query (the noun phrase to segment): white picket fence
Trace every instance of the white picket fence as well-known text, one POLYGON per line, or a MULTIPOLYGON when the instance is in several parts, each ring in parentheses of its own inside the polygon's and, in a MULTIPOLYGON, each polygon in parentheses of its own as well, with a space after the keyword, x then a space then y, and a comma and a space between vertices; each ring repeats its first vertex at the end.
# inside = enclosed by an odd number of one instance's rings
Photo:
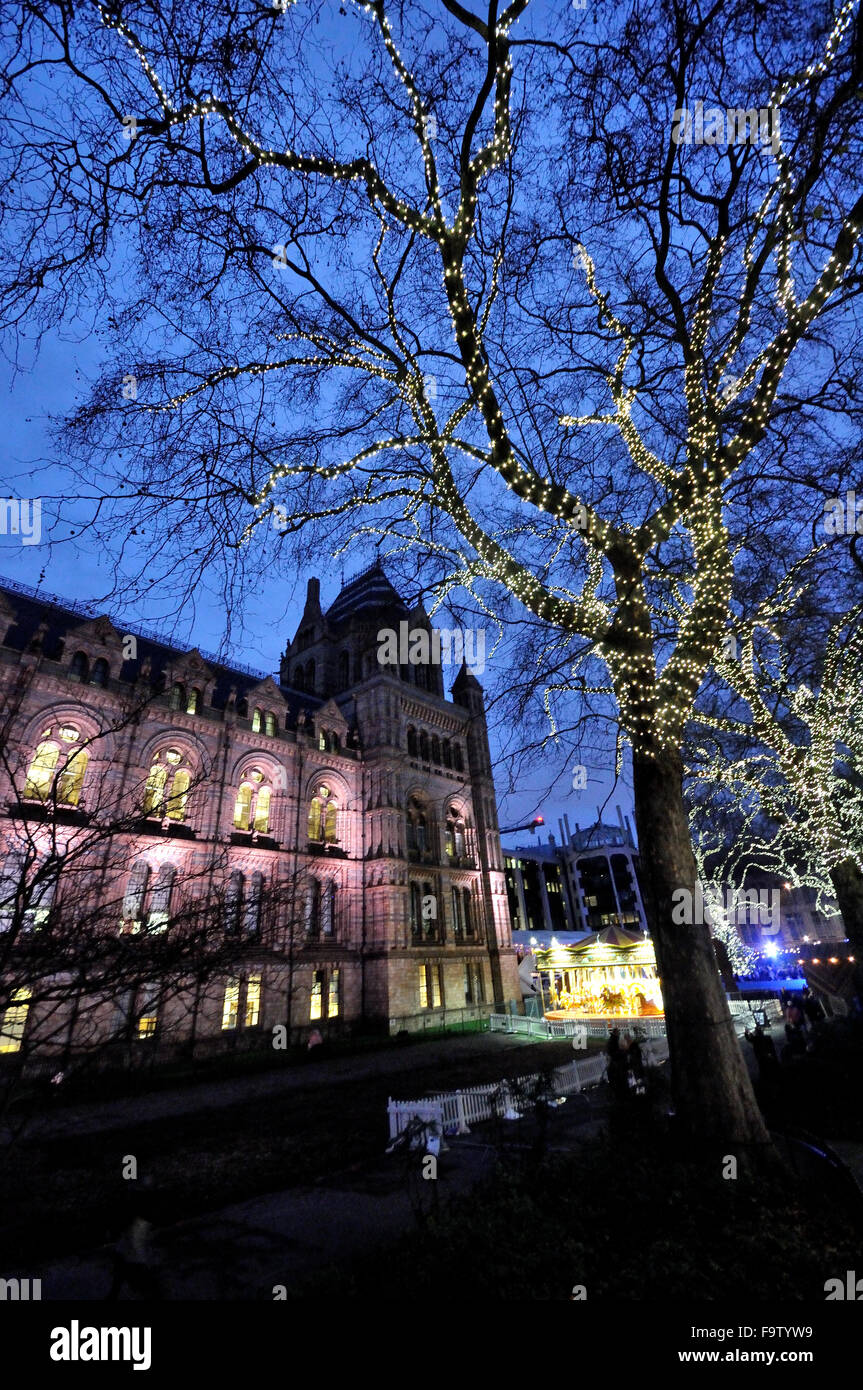
MULTIPOLYGON (((404 1130, 412 1119, 435 1120, 445 1129, 468 1135, 471 1124, 494 1118, 496 1113, 515 1115, 517 1109, 513 1090, 526 1085, 531 1086, 539 1080, 539 1072, 516 1078, 511 1082, 493 1083, 448 1093, 442 1093, 416 1101, 388 1101, 389 1136, 391 1141, 404 1130)), ((578 1093, 603 1081, 607 1070, 608 1056, 604 1052, 579 1060, 574 1060, 554 1069, 550 1075, 554 1092, 557 1096, 578 1093)), ((642 1044, 642 1056, 646 1065, 656 1065, 668 1059, 668 1047, 665 1038, 656 1038, 642 1044)))
POLYGON ((579 1036, 607 1038, 611 1027, 619 1027, 622 1032, 638 1029, 648 1037, 664 1037, 666 1031, 664 1018, 634 1016, 610 1019, 585 1017, 569 1019, 557 1019, 535 1018, 506 1014, 491 1014, 490 1019, 490 1031, 544 1038, 563 1038, 579 1036))

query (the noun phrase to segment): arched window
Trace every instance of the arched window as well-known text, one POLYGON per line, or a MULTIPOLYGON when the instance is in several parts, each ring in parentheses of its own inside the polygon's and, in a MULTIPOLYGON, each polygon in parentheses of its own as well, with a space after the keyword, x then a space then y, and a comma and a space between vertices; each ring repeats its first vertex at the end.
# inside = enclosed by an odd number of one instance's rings
POLYGON ((94 664, 90 678, 90 683, 102 687, 107 685, 109 674, 109 666, 107 660, 103 657, 97 659, 94 664))
POLYGON ((264 718, 264 731, 267 736, 276 737, 277 733, 277 726, 276 717, 271 711, 266 711, 264 718))
MULTIPOLYGON (((38 745, 28 771, 24 791, 24 798, 46 800, 49 795, 60 750, 58 743, 44 737, 38 745)), ((45 732, 50 734, 50 729, 45 732)))
POLYGON ((465 829, 464 822, 457 809, 451 806, 447 815, 445 842, 446 853, 451 858, 461 859, 465 854, 465 829))
POLYGON ((412 882, 410 886, 410 924, 412 937, 419 940, 422 936, 422 889, 420 883, 412 882))
POLYGON ((81 738, 78 729, 72 726, 61 726, 58 731, 59 743, 52 736, 52 728, 45 729, 28 770, 24 791, 24 799, 46 800, 50 797, 56 774, 56 800, 59 805, 78 806, 89 756, 84 749, 75 747, 81 738))
POLYGON ((310 660, 307 664, 305 670, 305 680, 306 684, 305 688, 310 692, 314 692, 315 688, 316 669, 314 660, 310 660))
POLYGON ((453 887, 451 890, 453 933, 456 941, 460 941, 463 937, 464 931, 464 927, 462 911, 462 897, 460 888, 453 887))
POLYGON ((411 725, 407 731, 407 745, 409 756, 414 757, 418 757, 418 745, 416 729, 411 725))
POLYGON ((253 830, 260 834, 268 834, 271 797, 272 787, 265 781, 264 774, 257 768, 251 768, 245 773, 236 797, 234 816, 234 827, 243 831, 253 830))
POLYGON ((237 713, 239 717, 248 718, 248 700, 244 697, 237 702, 237 713))
POLYGON ((420 759, 423 761, 429 761, 429 741, 427 733, 424 730, 420 732, 419 741, 420 759))
POLYGON ((441 760, 440 747, 440 741, 437 735, 433 735, 431 741, 431 760, 436 765, 440 765, 441 760))
POLYGON ((159 933, 166 931, 170 918, 171 902, 175 873, 175 867, 170 864, 161 864, 156 882, 151 895, 150 909, 147 921, 148 932, 159 933))
POLYGON ((201 692, 199 688, 193 687, 189 694, 186 706, 186 713, 192 715, 200 714, 201 706, 201 692))
POLYGON ((452 768, 452 748, 449 740, 444 740, 442 744, 442 757, 444 768, 452 768))
POLYGON ((76 751, 70 751, 65 767, 61 769, 57 781, 57 799, 59 805, 78 806, 89 756, 85 750, 80 749, 76 751))
POLYGON ((256 707, 253 709, 252 722, 252 732, 261 732, 262 722, 262 712, 260 708, 256 707))
POLYGON ((181 710, 186 708, 186 693, 184 685, 179 682, 175 682, 172 686, 170 697, 170 708, 173 710, 181 710))
POLYGON ((320 786, 311 800, 308 823, 308 839, 313 842, 324 843, 336 843, 338 824, 338 802, 327 786, 320 786))
POLYGON ((191 778, 188 770, 184 768, 178 768, 173 777, 171 784, 171 791, 166 804, 166 812, 167 818, 174 821, 181 822, 185 820, 186 808, 189 787, 191 778))
POLYGON ((471 894, 469 889, 463 889, 463 911, 465 935, 472 938, 474 934, 473 916, 472 909, 471 894))
POLYGON ((144 816, 151 816, 159 813, 163 802, 165 785, 167 780, 167 767, 161 760, 161 755, 157 754, 155 760, 151 766, 145 788, 143 811, 144 816))
POLYGON ((87 683, 89 672, 89 662, 85 652, 79 651, 74 654, 70 668, 70 674, 73 679, 83 683, 87 683))
POLYGON ((259 871, 255 871, 251 874, 243 912, 243 927, 245 935, 253 935, 258 932, 260 924, 261 901, 263 889, 263 874, 259 871))
POLYGON ((321 883, 312 876, 307 883, 305 898, 305 930, 307 935, 316 936, 320 934, 321 914, 321 883))
POLYGON ((461 745, 458 743, 453 744, 453 763, 455 770, 460 772, 463 771, 463 757, 461 745))
POLYGON ((240 910, 243 898, 244 877, 241 871, 233 870, 229 878, 225 895, 224 928, 226 934, 235 934, 238 930, 240 910))
POLYGON ((428 847, 428 821, 425 809, 421 802, 415 797, 410 797, 407 812, 407 845, 409 853, 422 855, 428 847))
POLYGON ((156 754, 150 769, 145 788, 143 807, 144 816, 163 816, 178 822, 184 821, 191 777, 188 767, 183 765, 183 755, 179 750, 170 748, 156 754), (166 791, 170 788, 166 801, 166 791))
POLYGON ((123 901, 120 931, 124 934, 137 934, 141 929, 144 912, 144 901, 150 874, 149 864, 143 860, 138 860, 131 866, 123 901))
POLYGON ((338 667, 338 673, 339 689, 344 690, 350 685, 349 669, 350 657, 347 651, 340 652, 338 667))
POLYGON ((294 688, 299 691, 305 691, 305 675, 302 665, 297 665, 294 675, 294 688))

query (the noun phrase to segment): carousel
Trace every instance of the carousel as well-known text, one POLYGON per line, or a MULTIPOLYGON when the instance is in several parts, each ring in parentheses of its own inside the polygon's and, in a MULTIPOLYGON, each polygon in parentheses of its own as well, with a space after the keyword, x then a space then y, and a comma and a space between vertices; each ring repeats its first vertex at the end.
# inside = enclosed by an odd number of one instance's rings
POLYGON ((652 942, 642 934, 611 926, 572 946, 553 945, 547 950, 536 951, 536 965, 542 986, 547 1018, 662 1016, 664 1008, 652 942))

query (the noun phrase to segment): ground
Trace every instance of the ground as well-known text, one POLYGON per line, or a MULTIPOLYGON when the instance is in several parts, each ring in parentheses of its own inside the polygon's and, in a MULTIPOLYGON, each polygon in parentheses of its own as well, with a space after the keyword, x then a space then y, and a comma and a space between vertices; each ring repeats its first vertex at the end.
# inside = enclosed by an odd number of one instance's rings
MULTIPOLYGON (((572 1058, 571 1043, 533 1043, 497 1034, 476 1034, 306 1063, 275 1072, 61 1109, 37 1117, 29 1135, 6 1148, 2 1239, 7 1270, 43 1280, 43 1299, 104 1299, 112 1281, 112 1246, 142 1188, 122 1178, 123 1162, 135 1157, 139 1179, 152 1179, 153 1258, 167 1299, 271 1300, 279 1295, 360 1297, 372 1285, 385 1298, 400 1298, 411 1284, 428 1297, 437 1279, 456 1289, 484 1287, 492 1297, 514 1297, 527 1276, 532 1297, 564 1298, 580 1273, 599 1297, 649 1298, 644 1251, 662 1272, 662 1287, 709 1300, 731 1279, 750 1278, 752 1296, 815 1297, 825 1279, 852 1267, 862 1232, 844 1197, 801 1205, 795 1191, 757 1190, 723 1182, 678 1148, 668 1116, 662 1068, 655 1076, 652 1104, 619 1113, 604 1085, 553 1110, 544 1154, 533 1115, 512 1123, 474 1125, 471 1135, 450 1139, 435 1180, 408 1173, 399 1158, 385 1155, 387 1098, 408 1098, 552 1067, 572 1058), (482 1182, 482 1202, 470 1192, 482 1182)), ((863 1166, 863 1143, 838 1138, 833 1145, 858 1173, 863 1166)), ((785 1089, 804 1094, 808 1077, 788 1070, 785 1089)))

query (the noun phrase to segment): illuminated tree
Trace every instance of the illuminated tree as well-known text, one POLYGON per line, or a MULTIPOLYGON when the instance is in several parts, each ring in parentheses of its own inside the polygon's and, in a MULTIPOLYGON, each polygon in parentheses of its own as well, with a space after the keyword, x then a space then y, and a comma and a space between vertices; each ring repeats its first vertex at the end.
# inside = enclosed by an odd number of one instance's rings
POLYGON ((646 903, 664 983, 677 1109, 697 1134, 752 1155, 768 1145, 703 927, 671 927, 672 894, 697 876, 682 793, 681 741, 703 676, 724 633, 734 571, 723 512, 770 461, 774 481, 801 499, 807 486, 788 411, 793 400, 799 436, 834 404, 839 363, 857 363, 853 308, 860 226, 858 90, 863 84, 856 0, 788 27, 789 6, 730 3, 704 11, 684 0, 591 13, 491 2, 480 17, 458 0, 398 5, 182 5, 76 6, 35 1, 7 20, 8 185, 5 323, 26 329, 87 311, 112 343, 104 372, 64 438, 89 488, 111 501, 94 519, 146 537, 146 584, 181 556, 188 589, 227 547, 245 567, 270 563, 276 531, 309 548, 375 543, 394 556, 418 547, 437 600, 462 587, 486 615, 518 605, 605 674, 630 749, 646 903), (681 143, 679 113, 703 99, 736 128, 721 152, 696 117, 696 144, 681 143), (668 627, 668 558, 692 597, 684 619, 668 627), (769 157, 757 111, 768 112, 769 157), (773 464, 777 433, 788 441, 773 464))
POLYGON ((733 884, 742 884, 748 868, 759 867, 817 891, 820 910, 827 909, 826 897, 834 895, 858 960, 863 959, 863 740, 859 709, 863 678, 863 606, 858 605, 829 623, 819 669, 808 684, 793 671, 789 650, 797 644, 802 623, 792 619, 805 588, 801 574, 809 557, 793 570, 748 621, 736 618, 716 662, 717 675, 734 700, 730 713, 698 710, 705 726, 691 748, 690 767, 696 783, 693 827, 700 825, 705 809, 733 806, 742 823, 734 838, 717 834, 702 843, 721 859, 720 877, 733 884))

